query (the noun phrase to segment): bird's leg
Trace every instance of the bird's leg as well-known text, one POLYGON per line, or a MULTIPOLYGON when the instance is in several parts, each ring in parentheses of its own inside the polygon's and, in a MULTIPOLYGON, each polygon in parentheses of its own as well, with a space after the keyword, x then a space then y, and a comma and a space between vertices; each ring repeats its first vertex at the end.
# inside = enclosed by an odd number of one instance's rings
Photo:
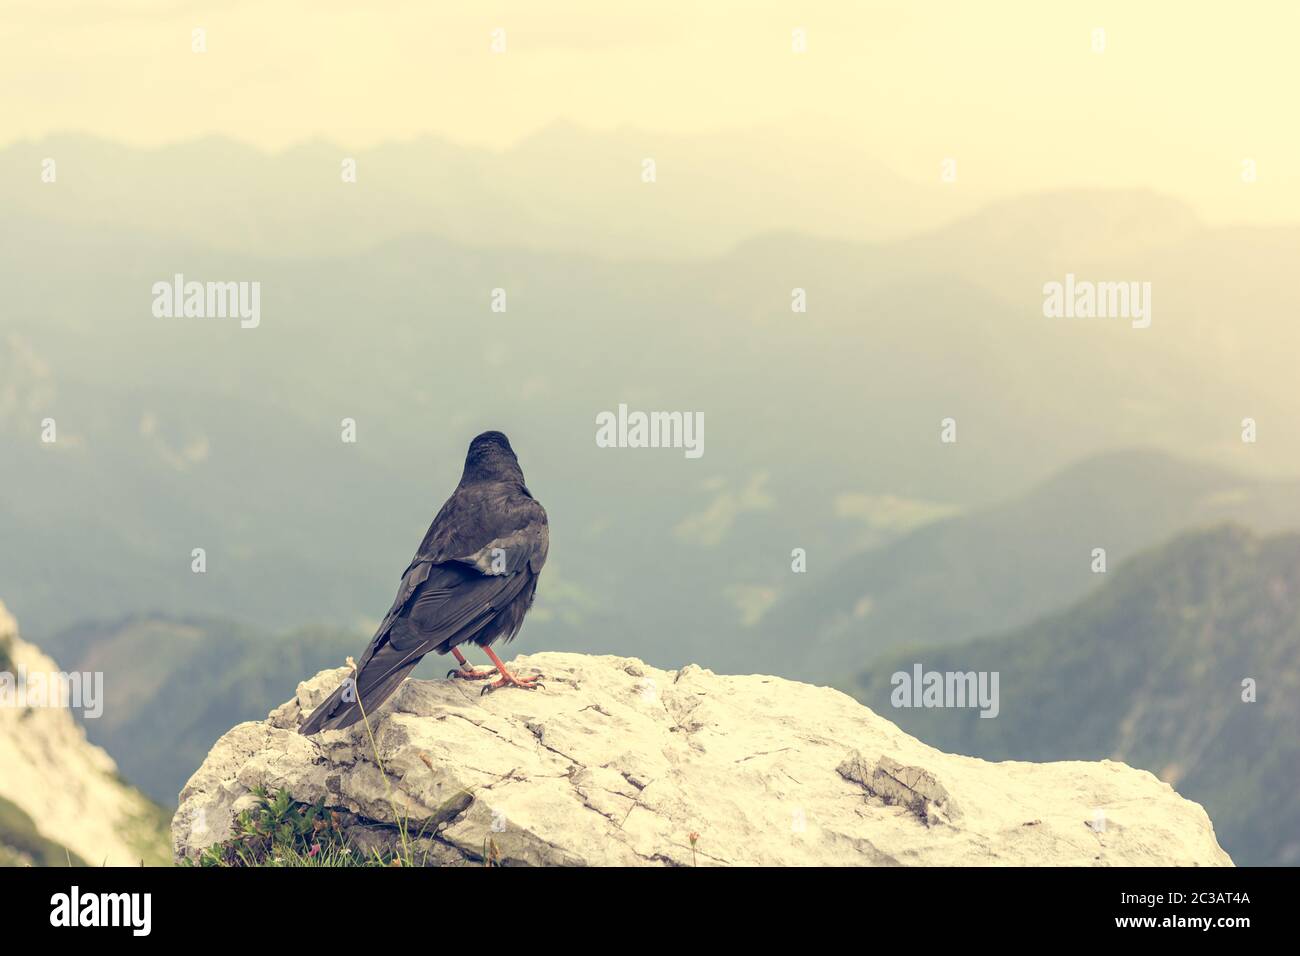
POLYGON ((482 648, 494 664, 497 671, 501 676, 483 689, 482 694, 499 687, 512 686, 533 689, 543 686, 540 682, 540 675, 536 677, 515 677, 507 671, 504 664, 494 652, 485 644, 482 648))
POLYGON ((470 680, 481 680, 491 678, 496 673, 495 669, 477 670, 470 666, 468 661, 458 648, 453 647, 451 651, 461 667, 448 671, 447 678, 460 678, 470 680))

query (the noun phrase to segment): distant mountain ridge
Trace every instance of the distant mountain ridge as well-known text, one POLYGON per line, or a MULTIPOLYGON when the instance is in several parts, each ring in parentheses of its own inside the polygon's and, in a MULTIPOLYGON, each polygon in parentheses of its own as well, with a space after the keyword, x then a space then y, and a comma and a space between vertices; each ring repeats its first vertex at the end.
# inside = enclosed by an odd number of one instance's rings
POLYGON ((502 151, 468 147, 430 136, 359 150, 317 138, 272 154, 218 135, 142 150, 87 135, 61 134, 0 148, 0 205, 81 225, 110 222, 183 235, 234 252, 274 256, 347 255, 406 233, 430 232, 473 246, 509 245, 614 257, 688 257, 715 254, 756 233, 790 228, 853 238, 894 238, 939 224, 980 202, 970 191, 955 195, 938 182, 914 184, 851 146, 803 135, 788 127, 758 127, 711 135, 669 135, 629 129, 604 132, 558 121, 502 151), (39 182, 45 159, 56 161, 57 186, 39 182), (343 182, 343 160, 355 161, 355 183, 343 182), (833 193, 811 187, 833 178, 846 185, 833 193), (656 162, 655 182, 641 179, 645 159, 656 162))
MULTIPOLYGON (((539 593, 566 626, 533 619, 522 640, 570 650, 601 651, 610 634, 654 658, 779 671, 785 653, 739 662, 702 635, 752 619, 764 602, 784 602, 880 537, 878 526, 838 510, 847 497, 968 511, 1007 497, 1078 460, 1121 445, 1150 445, 1256 474, 1300 472, 1300 448, 1279 439, 1279 424, 1300 416, 1286 363, 1300 326, 1276 320, 1300 308, 1289 286, 1255 287, 1251 312, 1226 323, 1239 294, 1207 265, 1225 248, 1248 267, 1287 260, 1295 240, 1288 231, 1202 231, 1179 205, 1149 192, 1027 196, 999 214, 1031 225, 1022 240, 980 217, 913 241, 863 243, 768 235, 709 259, 623 261, 515 246, 467 246, 437 235, 440 219, 356 254, 309 258, 223 252, 185 235, 186 216, 157 218, 146 231, 108 221, 88 226, 33 206, 0 237, 10 307, 0 319, 0 422, 10 494, 0 501, 0 537, 33 542, 28 553, 0 552, 0 586, 40 641, 78 620, 144 613, 237 615, 275 632, 311 622, 352 624, 392 599, 393 577, 457 477, 468 438, 490 426, 508 431, 555 517, 555 572, 569 580, 539 593), (1146 334, 1103 324, 1053 322, 1041 314, 1041 283, 1094 258, 1098 277, 1147 277, 1156 283, 1156 319, 1146 334), (693 463, 593 446, 594 414, 629 400, 641 407, 703 411, 709 424, 706 457, 693 463), (264 287, 259 329, 151 316, 151 284, 179 271, 200 279, 256 279, 264 287), (807 579, 793 578, 784 557, 797 545, 815 557, 807 579), (1259 418, 1261 441, 1246 447, 1237 434, 1244 414, 1259 418), (939 421, 955 413, 962 438, 953 446, 938 442, 939 421), (626 585, 652 572, 675 602, 626 585), (206 577, 189 574, 189 553, 200 546, 213 558, 206 577), (1136 246, 1119 233, 1132 219, 1155 220, 1136 246), (360 441, 344 446, 337 430, 345 415, 359 422, 360 441), (493 288, 509 292, 509 311, 497 317, 488 309, 493 288), (59 421, 58 445, 40 442, 45 417, 59 421), (808 313, 791 312, 793 288, 808 292, 808 313), (1059 234, 1065 216, 1088 241, 1059 234), (594 548, 604 560, 571 575, 594 548), (79 582, 72 602, 64 574, 79 582)), ((225 213, 256 230, 265 212, 231 203, 225 213)), ((267 216, 297 217, 268 198, 267 216)))
POLYGON ((800 625, 808 636, 802 651, 788 664, 792 677, 829 681, 850 690, 861 663, 901 645, 940 647, 1021 624, 1075 600, 1108 579, 1092 572, 1093 548, 1104 548, 1109 567, 1184 530, 1233 520, 1266 532, 1300 527, 1300 480, 1268 480, 1245 477, 1209 464, 1191 462, 1153 450, 1133 449, 1091 457, 1072 466, 1028 492, 995 506, 933 522, 899 540, 842 561, 829 572, 801 580, 764 617, 758 630, 761 653, 800 625))
MULTIPOLYGON (((958 569, 953 600, 973 599, 975 631, 943 619, 944 589, 923 566, 914 584, 871 569, 893 594, 867 594, 850 578, 805 615, 813 631, 797 656, 763 625, 855 563, 863 549, 895 541, 924 516, 980 512, 1082 459, 1122 446, 1149 446, 1255 475, 1300 473, 1300 447, 1278 438, 1300 411, 1289 358, 1300 352, 1297 289, 1256 272, 1284 273, 1299 249, 1296 230, 1208 230, 1180 203, 1148 191, 1072 190, 1017 198, 934 229, 918 219, 911 240, 857 241, 809 238, 810 218, 756 238, 745 225, 740 242, 685 259, 607 257, 558 237, 552 246, 448 239, 463 224, 498 222, 472 201, 444 216, 414 204, 394 218, 378 194, 345 194, 327 144, 278 159, 213 142, 78 161, 75 136, 56 185, 26 176, 43 144, 30 144, 0 183, 0 259, 8 304, 0 318, 0 424, 7 494, 0 499, 0 539, 28 542, 24 551, 0 550, 0 587, 40 642, 78 621, 146 614, 236 616, 272 633, 312 623, 348 629, 390 603, 396 575, 458 476, 468 438, 489 427, 508 432, 552 518, 554 555, 520 650, 631 651, 663 666, 679 660, 842 682, 883 644, 873 636, 846 653, 822 645, 826 616, 860 613, 906 639, 908 604, 943 598, 927 621, 954 639, 1013 623, 962 584, 982 572, 958 569), (1052 321, 1041 314, 1041 284, 1068 271, 1099 278, 1151 279, 1156 289, 1155 321, 1146 333, 1102 323, 1052 321), (709 449, 700 461, 594 446, 594 415, 619 404, 703 412, 709 449), (248 279, 262 283, 262 324, 254 331, 207 320, 154 318, 150 287, 178 271, 198 279, 248 279), (356 247, 313 254, 285 230, 349 239, 356 247), (264 164, 311 171, 285 184, 261 179, 264 164), (755 639, 721 643, 712 636, 757 621, 755 639), (939 443, 939 423, 950 415, 959 421, 959 442, 939 443), (1259 419, 1260 442, 1240 442, 1242 416, 1259 419), (810 554, 808 575, 790 573, 793 547, 810 554), (344 417, 359 423, 357 443, 339 441, 344 417), (191 573, 192 549, 206 549, 208 572, 191 573), (494 288, 509 293, 507 313, 489 310, 494 288), (58 443, 41 441, 45 418, 58 420, 58 443), (792 290, 807 292, 808 312, 792 312, 792 290)), ((363 183, 401 195, 412 180, 451 203, 455 193, 416 160, 427 146, 410 145, 406 185, 363 162, 363 183)), ((778 186, 800 192, 799 170, 771 170, 757 151, 763 188, 742 176, 712 189, 748 201, 778 186)), ((567 212, 600 233, 620 214, 597 191, 567 212)), ((558 155, 585 147, 561 128, 527 147, 558 155)), ((668 233, 694 237, 693 224, 674 219, 641 191, 668 233)), ((510 227, 528 222, 528 206, 515 204, 510 227)), ((571 198, 556 182, 546 202, 571 198)))

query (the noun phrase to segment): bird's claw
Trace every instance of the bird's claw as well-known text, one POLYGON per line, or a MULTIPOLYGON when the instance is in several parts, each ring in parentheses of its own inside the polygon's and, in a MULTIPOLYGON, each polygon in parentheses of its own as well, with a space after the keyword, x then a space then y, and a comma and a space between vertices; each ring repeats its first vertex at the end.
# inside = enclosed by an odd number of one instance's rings
POLYGON ((447 672, 447 679, 484 680, 495 676, 497 672, 495 668, 483 670, 476 670, 472 668, 453 668, 447 672))
POLYGON ((540 675, 532 677, 518 677, 508 674, 503 674, 500 678, 484 687, 480 693, 480 697, 498 688, 512 686, 531 690, 545 687, 540 675))

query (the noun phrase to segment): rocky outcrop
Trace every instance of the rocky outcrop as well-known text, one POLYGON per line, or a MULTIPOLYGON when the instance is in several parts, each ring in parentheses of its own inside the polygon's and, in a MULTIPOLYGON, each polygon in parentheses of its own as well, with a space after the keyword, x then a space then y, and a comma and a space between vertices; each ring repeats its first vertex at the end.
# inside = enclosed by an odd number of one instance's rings
POLYGON ((0 603, 0 863, 22 865, 79 863, 116 866, 158 865, 169 861, 164 815, 159 807, 120 778, 114 761, 105 751, 91 744, 67 707, 47 705, 50 695, 43 704, 23 687, 29 678, 32 685, 59 672, 55 662, 18 636, 15 620, 0 603))
POLYGON ((338 812, 354 844, 365 849, 395 847, 401 822, 428 862, 554 865, 1231 865, 1204 810, 1152 775, 1116 762, 994 763, 935 751, 839 691, 766 676, 719 676, 693 665, 666 672, 629 658, 544 653, 517 658, 519 672, 546 675, 542 690, 503 689, 481 697, 477 684, 451 680, 409 681, 365 724, 308 738, 295 732, 300 722, 349 671, 325 671, 299 685, 296 696, 261 721, 241 724, 222 737, 182 791, 171 829, 176 857, 190 857, 231 836, 235 814, 253 804, 252 788, 287 789, 301 803, 323 802, 338 812))

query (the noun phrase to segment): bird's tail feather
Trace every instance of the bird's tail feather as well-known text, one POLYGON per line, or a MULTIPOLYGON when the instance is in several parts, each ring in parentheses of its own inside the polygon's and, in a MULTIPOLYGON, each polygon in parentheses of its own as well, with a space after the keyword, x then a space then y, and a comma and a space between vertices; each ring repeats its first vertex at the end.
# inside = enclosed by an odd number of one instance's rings
POLYGON ((361 672, 345 680, 299 727, 300 734, 312 735, 324 730, 344 729, 361 720, 364 713, 367 717, 374 714, 422 659, 422 655, 402 663, 398 668, 375 667, 376 661, 368 662, 361 672), (368 673, 383 673, 382 678, 366 680, 368 673))

